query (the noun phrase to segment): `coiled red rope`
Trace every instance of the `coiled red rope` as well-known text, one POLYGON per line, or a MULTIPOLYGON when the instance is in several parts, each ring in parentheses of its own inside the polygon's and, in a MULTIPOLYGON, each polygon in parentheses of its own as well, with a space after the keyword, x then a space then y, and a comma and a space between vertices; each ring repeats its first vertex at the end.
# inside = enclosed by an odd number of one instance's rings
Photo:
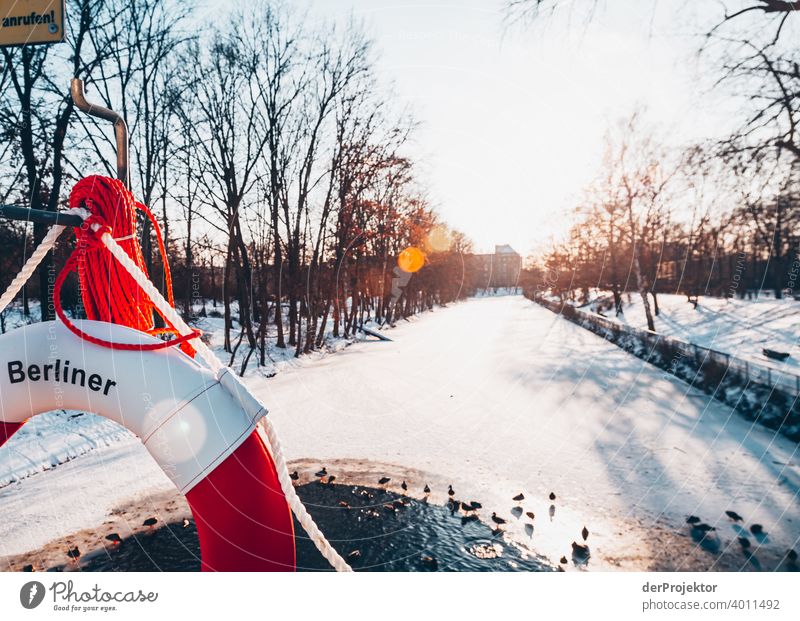
POLYGON ((70 207, 87 209, 91 214, 80 228, 74 228, 77 244, 55 282, 53 297, 56 314, 67 327, 80 338, 98 345, 114 349, 149 351, 179 345, 184 352, 193 356, 194 350, 187 341, 199 337, 198 329, 182 336, 159 311, 167 328, 154 328, 153 312, 158 310, 132 277, 114 258, 99 239, 105 233, 109 233, 142 271, 148 274, 136 232, 137 210, 142 212, 150 221, 155 232, 163 262, 166 294, 169 304, 174 307, 172 279, 160 226, 150 210, 136 200, 120 180, 94 175, 83 179, 75 185, 70 195, 70 207), (118 324, 151 334, 177 334, 176 338, 158 343, 146 344, 125 344, 103 340, 83 332, 66 316, 61 303, 61 290, 67 276, 74 271, 78 273, 82 302, 88 319, 118 324))

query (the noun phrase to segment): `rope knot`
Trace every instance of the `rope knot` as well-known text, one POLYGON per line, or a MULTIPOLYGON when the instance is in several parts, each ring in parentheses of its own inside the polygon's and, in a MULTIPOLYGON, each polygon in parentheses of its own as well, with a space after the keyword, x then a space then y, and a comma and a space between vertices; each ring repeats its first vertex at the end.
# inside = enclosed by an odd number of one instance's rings
POLYGON ((102 235, 106 233, 112 234, 112 228, 101 220, 97 215, 93 214, 86 218, 80 227, 75 229, 79 247, 85 250, 103 250, 103 245, 101 239, 102 235))

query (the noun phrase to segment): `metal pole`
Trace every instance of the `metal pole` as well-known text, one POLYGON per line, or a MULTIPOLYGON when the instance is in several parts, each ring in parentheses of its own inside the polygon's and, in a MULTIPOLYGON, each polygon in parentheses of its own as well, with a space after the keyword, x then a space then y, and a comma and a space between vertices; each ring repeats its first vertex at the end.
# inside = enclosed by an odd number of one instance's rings
POLYGON ((0 205, 0 216, 13 220, 27 221, 44 224, 48 226, 59 225, 78 227, 82 225, 83 221, 81 217, 73 214, 40 210, 34 210, 26 207, 11 205, 0 205))
POLYGON ((116 142, 117 170, 117 176, 130 190, 129 165, 129 152, 128 129, 124 119, 119 113, 99 105, 88 102, 85 97, 83 80, 74 77, 71 82, 71 95, 74 103, 80 110, 92 116, 110 121, 114 123, 116 142))
MULTIPOLYGON (((116 143, 117 177, 130 190, 129 163, 129 150, 128 129, 124 119, 119 113, 86 100, 84 92, 84 84, 81 79, 73 78, 71 82, 71 97, 78 109, 92 116, 110 121, 114 124, 116 143)), ((9 219, 34 222, 49 225, 81 226, 83 221, 79 216, 33 209, 14 205, 0 205, 0 215, 9 219)))

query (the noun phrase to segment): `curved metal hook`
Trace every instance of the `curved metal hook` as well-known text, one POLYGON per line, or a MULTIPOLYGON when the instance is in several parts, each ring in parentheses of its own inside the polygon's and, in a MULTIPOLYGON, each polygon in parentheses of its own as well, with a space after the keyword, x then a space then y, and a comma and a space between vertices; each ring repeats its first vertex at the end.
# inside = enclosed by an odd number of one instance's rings
POLYGON ((129 167, 129 154, 128 129, 124 119, 119 113, 99 105, 88 102, 85 97, 83 80, 74 77, 71 82, 71 94, 74 104, 82 111, 92 116, 110 121, 114 123, 116 142, 117 168, 117 176, 130 190, 129 167))

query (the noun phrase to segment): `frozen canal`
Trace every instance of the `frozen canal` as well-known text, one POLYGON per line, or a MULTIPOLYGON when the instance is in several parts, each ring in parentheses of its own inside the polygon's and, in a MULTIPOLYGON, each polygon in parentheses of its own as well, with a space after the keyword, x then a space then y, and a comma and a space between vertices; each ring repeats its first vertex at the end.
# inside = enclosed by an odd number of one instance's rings
MULTIPOLYGON (((745 419, 726 406, 596 336, 519 296, 476 299, 425 315, 413 323, 402 323, 390 333, 393 343, 362 343, 299 373, 279 375, 259 388, 293 457, 336 458, 352 457, 391 462, 439 474, 476 496, 507 501, 520 491, 536 503, 535 514, 546 516, 549 492, 556 492, 558 507, 574 512, 573 519, 608 534, 611 549, 617 528, 654 555, 670 553, 653 545, 650 529, 657 524, 679 530, 688 515, 696 515, 720 530, 721 547, 726 547, 729 527, 724 511, 735 510, 749 523, 761 523, 775 541, 791 548, 800 536, 800 456, 793 442, 745 419)), ((565 525, 564 537, 578 536, 565 525)))
MULTIPOLYGON (((270 410, 289 458, 307 463, 385 473, 394 484, 407 477, 413 488, 430 481, 435 497, 445 498, 446 483, 452 484, 459 499, 477 500, 509 521, 509 529, 527 534, 531 547, 558 562, 585 524, 591 533, 592 561, 598 568, 696 568, 682 561, 676 547, 696 547, 684 522, 690 514, 715 527, 716 547, 709 552, 707 567, 714 568, 717 557, 740 552, 736 536, 750 537, 755 548, 762 543, 764 558, 775 559, 797 543, 800 532, 800 458, 794 443, 742 418, 726 406, 521 297, 482 297, 428 313, 387 332, 394 342, 365 342, 273 377, 250 382, 270 410), (535 531, 523 529, 528 518, 516 519, 512 497, 522 492, 522 509, 535 512, 535 531), (747 529, 756 522, 769 534, 754 539, 747 529), (733 523, 724 513, 729 509, 743 516, 743 523, 733 523)), ((48 473, 29 478, 0 490, 0 556, 22 552, 100 519, 102 512, 127 498, 170 486, 144 451, 125 445, 94 451, 48 473), (57 490, 63 490, 73 469, 98 475, 75 490, 80 506, 55 500, 57 490), (124 485, 116 485, 108 470, 125 469, 124 485), (24 506, 26 517, 22 523, 13 515, 24 506)))

